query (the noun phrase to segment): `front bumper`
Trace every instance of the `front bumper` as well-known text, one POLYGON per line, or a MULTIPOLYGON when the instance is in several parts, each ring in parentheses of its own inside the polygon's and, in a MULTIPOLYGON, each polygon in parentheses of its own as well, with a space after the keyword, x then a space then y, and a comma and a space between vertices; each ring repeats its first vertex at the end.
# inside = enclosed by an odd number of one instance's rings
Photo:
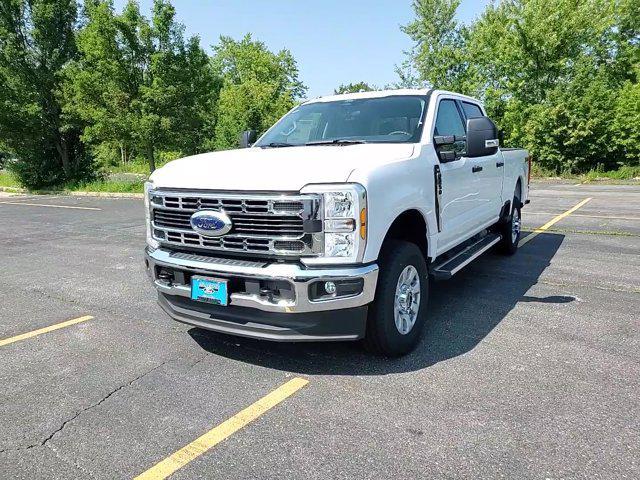
POLYGON ((218 258, 183 252, 174 252, 161 248, 156 250, 146 249, 147 270, 159 294, 160 305, 174 319, 211 330, 263 339, 296 341, 309 340, 352 340, 363 337, 366 318, 366 306, 374 300, 378 271, 377 265, 309 269, 295 263, 275 263, 218 258), (223 307, 192 301, 189 282, 177 282, 159 276, 158 272, 165 268, 180 272, 184 279, 193 274, 226 279, 237 284, 247 282, 274 281, 288 285, 289 295, 282 297, 246 291, 241 286, 230 292, 229 306, 223 307), (329 281, 338 282, 351 280, 362 282, 362 288, 359 293, 342 297, 317 299, 312 298, 312 283, 329 281))

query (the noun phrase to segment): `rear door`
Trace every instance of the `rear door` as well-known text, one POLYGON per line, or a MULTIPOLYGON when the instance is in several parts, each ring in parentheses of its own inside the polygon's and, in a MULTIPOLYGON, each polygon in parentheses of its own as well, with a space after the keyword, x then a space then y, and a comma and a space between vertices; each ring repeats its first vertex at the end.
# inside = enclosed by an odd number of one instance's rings
MULTIPOLYGON (((473 181, 476 186, 479 202, 478 218, 480 227, 498 216, 502 206, 502 188, 504 173, 504 160, 499 148, 495 154, 487 156, 469 159, 472 166, 473 177, 473 181)), ((465 119, 466 126, 466 119, 485 116, 479 105, 470 101, 462 100, 458 102, 465 119)))

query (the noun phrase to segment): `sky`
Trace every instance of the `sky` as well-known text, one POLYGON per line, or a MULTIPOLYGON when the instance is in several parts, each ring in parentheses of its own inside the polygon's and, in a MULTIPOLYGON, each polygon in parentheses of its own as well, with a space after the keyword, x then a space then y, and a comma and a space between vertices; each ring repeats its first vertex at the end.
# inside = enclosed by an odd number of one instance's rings
MULTIPOLYGON (((250 32, 255 39, 263 41, 272 51, 289 48, 298 64, 300 78, 308 88, 307 97, 311 98, 332 93, 339 84, 363 81, 381 87, 397 81, 394 67, 404 59, 403 52, 411 49, 412 43, 408 36, 400 31, 400 26, 412 21, 413 13, 410 0, 321 0, 316 2, 284 0, 174 0, 178 21, 185 25, 187 35, 199 35, 203 47, 209 53, 221 34, 238 39, 250 32)), ((460 21, 468 23, 481 13, 490 0, 462 0, 457 14, 460 21)), ((144 15, 150 16, 152 0, 139 0, 144 15)), ((120 11, 127 0, 115 0, 116 9, 120 11)))

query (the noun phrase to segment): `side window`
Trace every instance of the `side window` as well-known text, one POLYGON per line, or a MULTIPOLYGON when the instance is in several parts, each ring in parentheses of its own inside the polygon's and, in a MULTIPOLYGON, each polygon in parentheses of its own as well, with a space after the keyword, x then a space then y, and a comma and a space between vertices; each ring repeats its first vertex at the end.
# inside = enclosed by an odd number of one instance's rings
POLYGON ((484 116, 479 106, 478 105, 466 102, 462 102, 463 109, 467 118, 475 118, 482 117, 484 116))
POLYGON ((457 137, 456 141, 452 144, 448 144, 437 146, 436 148, 441 161, 454 161, 465 155, 466 145, 465 139, 466 132, 465 125, 455 100, 446 99, 439 102, 435 125, 434 136, 453 136, 457 137))
POLYGON ((439 102, 435 128, 435 135, 444 136, 454 135, 463 136, 466 134, 464 124, 454 100, 446 99, 439 102))

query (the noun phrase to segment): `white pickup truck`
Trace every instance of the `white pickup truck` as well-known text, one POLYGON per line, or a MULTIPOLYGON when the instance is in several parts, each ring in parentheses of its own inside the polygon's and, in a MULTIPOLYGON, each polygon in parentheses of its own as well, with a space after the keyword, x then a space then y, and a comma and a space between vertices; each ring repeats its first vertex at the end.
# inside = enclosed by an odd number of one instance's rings
POLYGON ((529 157, 525 150, 499 148, 499 132, 479 101, 459 94, 436 90, 392 90, 321 97, 296 106, 255 142, 255 132, 243 132, 240 149, 202 154, 171 162, 153 173, 145 187, 147 223, 146 268, 157 290, 160 305, 172 318, 207 330, 268 340, 289 341, 360 340, 374 352, 392 356, 405 354, 415 347, 429 316, 427 305, 429 280, 448 278, 493 246, 510 255, 516 251, 520 235, 520 210, 528 200, 529 157))

